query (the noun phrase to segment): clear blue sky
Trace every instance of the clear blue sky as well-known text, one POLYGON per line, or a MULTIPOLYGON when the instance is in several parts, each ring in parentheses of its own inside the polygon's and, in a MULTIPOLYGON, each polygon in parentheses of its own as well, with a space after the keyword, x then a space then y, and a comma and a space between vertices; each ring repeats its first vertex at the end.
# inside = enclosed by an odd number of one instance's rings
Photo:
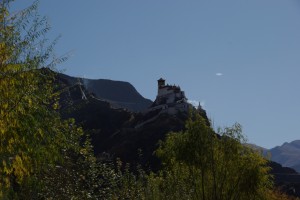
MULTIPOLYGON (((58 56, 70 51, 72 55, 67 63, 57 67, 65 70, 66 74, 91 78, 104 78, 131 82, 144 97, 154 100, 156 93, 156 80, 161 77, 165 78, 168 83, 179 85, 186 93, 188 99, 202 102, 209 116, 214 122, 215 126, 228 126, 238 122, 243 125, 244 131, 248 138, 249 142, 268 148, 300 138, 300 0, 154 0, 148 1, 142 0, 40 0, 40 13, 49 17, 52 28, 49 38, 53 38, 58 35, 62 35, 56 50, 58 56)), ((25 1, 17 0, 15 4, 18 9, 30 4, 31 0, 25 1)))

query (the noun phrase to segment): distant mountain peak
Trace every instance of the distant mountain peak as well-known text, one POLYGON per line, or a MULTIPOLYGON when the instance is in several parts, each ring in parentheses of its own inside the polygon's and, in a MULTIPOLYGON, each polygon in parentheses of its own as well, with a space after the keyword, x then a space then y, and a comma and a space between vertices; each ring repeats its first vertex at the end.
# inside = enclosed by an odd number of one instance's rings
POLYGON ((281 164, 285 167, 289 167, 293 168, 299 172, 300 172, 300 140, 296 140, 291 142, 286 142, 281 145, 282 146, 277 146, 269 150, 269 151, 271 154, 271 160, 277 162, 281 164))

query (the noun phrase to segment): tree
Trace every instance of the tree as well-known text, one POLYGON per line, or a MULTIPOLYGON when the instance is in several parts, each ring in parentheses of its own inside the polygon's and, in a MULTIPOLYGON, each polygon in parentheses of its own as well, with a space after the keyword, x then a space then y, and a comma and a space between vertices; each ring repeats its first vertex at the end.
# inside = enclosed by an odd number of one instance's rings
POLYGON ((37 2, 28 8, 14 14, 9 13, 9 7, 13 0, 2 0, 0 7, 0 120, 0 197, 12 199, 17 198, 18 192, 22 190, 22 185, 29 182, 38 174, 42 173, 47 169, 55 167, 57 163, 63 160, 63 153, 69 149, 80 151, 79 141, 82 134, 81 129, 76 127, 73 121, 62 121, 57 111, 58 101, 57 103, 58 93, 54 92, 53 83, 53 76, 46 68, 52 67, 56 64, 66 59, 64 58, 53 58, 52 53, 56 40, 47 46, 47 41, 44 35, 50 30, 46 18, 42 18, 38 15, 37 8, 37 2))
POLYGON ((159 194, 161 199, 181 199, 184 197, 186 199, 220 200, 233 199, 263 199, 267 198, 267 193, 272 187, 271 177, 268 173, 267 161, 256 152, 248 148, 243 145, 244 139, 241 133, 242 130, 240 125, 236 124, 232 127, 219 130, 217 135, 212 128, 206 125, 205 120, 196 114, 193 119, 188 119, 185 131, 177 133, 171 133, 167 136, 166 141, 161 143, 159 148, 156 153, 162 160, 165 168, 159 177, 149 179, 154 183, 160 186, 155 188, 161 188, 159 194))

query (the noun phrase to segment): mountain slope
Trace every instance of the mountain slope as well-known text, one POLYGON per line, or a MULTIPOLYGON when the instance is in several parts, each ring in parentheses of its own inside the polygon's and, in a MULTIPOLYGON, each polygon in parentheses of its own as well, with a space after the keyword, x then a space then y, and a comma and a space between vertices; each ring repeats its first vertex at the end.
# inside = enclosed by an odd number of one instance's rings
POLYGON ((269 150, 269 151, 271 154, 271 160, 279 163, 283 165, 284 166, 293 168, 299 172, 300 172, 300 140, 296 140, 289 143, 287 143, 287 142, 280 146, 278 146, 269 150))
MULTIPOLYGON (((74 118, 77 124, 80 124, 83 128, 91 137, 94 150, 96 156, 101 157, 104 155, 115 158, 118 157, 124 162, 130 163, 134 165, 138 162, 144 166, 155 170, 159 168, 160 162, 153 153, 157 149, 159 140, 163 140, 167 134, 172 131, 182 131, 185 127, 185 122, 188 118, 188 112, 179 112, 173 116, 166 113, 161 113, 162 109, 153 110, 145 113, 137 112, 131 112, 125 109, 114 106, 114 100, 118 100, 119 104, 121 100, 134 102, 139 101, 145 101, 130 84, 116 81, 98 80, 93 81, 89 80, 90 83, 80 84, 88 80, 86 79, 79 79, 62 74, 58 74, 56 80, 60 90, 63 91, 60 98, 60 112, 63 118, 74 118), (114 94, 123 89, 123 93, 114 94)), ((204 109, 198 109, 199 113, 205 118, 209 125, 209 122, 204 109)))
POLYGON ((296 140, 289 143, 285 142, 283 145, 274 147, 275 148, 268 149, 258 146, 254 144, 248 144, 246 145, 252 148, 252 149, 257 150, 262 153, 269 159, 280 164, 285 167, 289 167, 294 169, 298 172, 300 172, 300 140, 296 140))
MULTIPOLYGON (((124 162, 129 163, 133 166, 140 163, 144 169, 151 169, 155 171, 160 168, 160 162, 153 152, 157 149, 159 140, 164 140, 166 134, 172 131, 180 131, 185 129, 185 122, 188 117, 187 113, 179 113, 175 115, 170 115, 166 113, 160 114, 160 109, 146 113, 131 112, 125 109, 115 107, 111 105, 111 101, 95 97, 95 93, 87 90, 83 84, 79 83, 78 79, 64 75, 59 74, 56 80, 59 90, 63 91, 60 98, 60 111, 63 118, 74 118, 77 124, 81 125, 86 133, 90 135, 95 154, 100 159, 114 159, 118 157, 124 162)), ((286 192, 300 197, 300 177, 294 170, 280 165, 274 162, 270 162, 271 172, 275 176, 276 185, 286 192)), ((205 110, 198 110, 201 115, 209 122, 205 110)), ((255 149, 260 149, 256 145, 255 149)))
POLYGON ((83 85, 85 89, 88 93, 92 93, 96 98, 109 102, 113 107, 118 108, 125 108, 131 111, 137 112, 142 111, 148 108, 152 104, 151 100, 145 98, 137 92, 137 91, 130 83, 121 81, 116 81, 104 79, 92 80, 94 79, 79 78, 73 77, 63 74, 58 74, 59 79, 63 80, 69 86, 73 86, 79 83, 83 85))

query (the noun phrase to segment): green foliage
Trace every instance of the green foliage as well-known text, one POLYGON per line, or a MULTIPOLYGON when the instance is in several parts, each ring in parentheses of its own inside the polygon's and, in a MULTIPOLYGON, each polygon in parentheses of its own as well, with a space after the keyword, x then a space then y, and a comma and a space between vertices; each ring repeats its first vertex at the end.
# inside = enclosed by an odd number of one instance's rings
POLYGON ((65 161, 60 163, 53 168, 50 168, 35 176, 35 180, 41 180, 41 188, 29 187, 32 189, 28 192, 32 198, 35 195, 35 199, 59 199, 63 200, 74 199, 110 199, 110 198, 115 180, 117 176, 111 165, 112 164, 97 162, 92 153, 92 147, 87 140, 79 150, 69 149, 63 154, 65 161))
POLYGON ((9 7, 11 0, 3 0, 0 4, 0 117, 0 198, 7 199, 19 199, 20 193, 24 191, 25 186, 32 184, 35 185, 38 180, 33 179, 37 174, 44 173, 45 169, 51 169, 59 162, 63 159, 62 152, 72 149, 79 149, 79 139, 83 132, 75 126, 73 121, 62 121, 59 115, 56 111, 58 94, 53 91, 53 76, 46 70, 41 68, 47 66, 52 66, 56 63, 65 59, 54 59, 47 64, 51 57, 53 48, 55 42, 45 48, 46 41, 44 37, 49 28, 45 18, 40 18, 37 12, 37 3, 26 9, 14 14, 10 14, 9 7))
MULTIPOLYGON (((124 171, 118 170, 118 175, 115 183, 114 192, 110 199, 147 199, 151 200, 170 199, 220 200, 243 199, 257 200, 262 199, 287 199, 289 198, 281 194, 272 192, 272 179, 268 172, 267 161, 256 152, 244 146, 245 140, 241 132, 242 130, 240 125, 236 124, 231 127, 223 129, 219 129, 217 135, 198 114, 186 122, 186 131, 175 133, 170 133, 167 137, 165 141, 160 143, 160 146, 156 153, 162 160, 164 168, 156 173, 151 172, 147 175, 142 169, 135 173, 130 172, 128 164, 124 171)), ((118 169, 121 169, 122 164, 118 161, 118 169)))
POLYGON ((0 199, 111 199, 117 192, 117 184, 121 179, 121 175, 116 172, 110 163, 98 162, 93 155, 93 151, 87 136, 82 139, 83 131, 75 125, 73 120, 62 120, 56 109, 58 108, 58 93, 54 92, 54 76, 46 67, 51 67, 65 59, 63 58, 52 58, 52 51, 56 41, 46 47, 47 43, 45 36, 49 29, 46 19, 39 16, 37 12, 37 2, 28 8, 13 15, 9 13, 9 6, 12 0, 5 0, 1 2, 0 13, 0 122, 0 199))
POLYGON ((130 169, 130 165, 126 163, 124 170, 122 170, 123 164, 122 166, 122 162, 118 159, 116 164, 117 168, 116 175, 117 173, 117 179, 115 179, 114 189, 113 187, 112 190, 112 194, 111 199, 124 199, 139 200, 146 199, 145 191, 147 187, 146 174, 140 167, 139 165, 137 168, 136 173, 131 172, 130 169))
POLYGON ((243 145, 243 137, 241 133, 241 127, 238 123, 232 127, 217 131, 220 137, 211 129, 199 115, 196 115, 194 121, 190 118, 186 125, 186 131, 178 133, 173 133, 169 134, 165 142, 161 143, 160 147, 157 151, 157 155, 161 158, 165 166, 165 168, 159 176, 150 179, 153 183, 158 183, 159 187, 156 187, 156 191, 160 188, 159 192, 155 192, 160 195, 158 199, 215 199, 266 199, 266 193, 272 186, 271 178, 268 174, 269 169, 266 165, 267 161, 255 152, 243 145))

